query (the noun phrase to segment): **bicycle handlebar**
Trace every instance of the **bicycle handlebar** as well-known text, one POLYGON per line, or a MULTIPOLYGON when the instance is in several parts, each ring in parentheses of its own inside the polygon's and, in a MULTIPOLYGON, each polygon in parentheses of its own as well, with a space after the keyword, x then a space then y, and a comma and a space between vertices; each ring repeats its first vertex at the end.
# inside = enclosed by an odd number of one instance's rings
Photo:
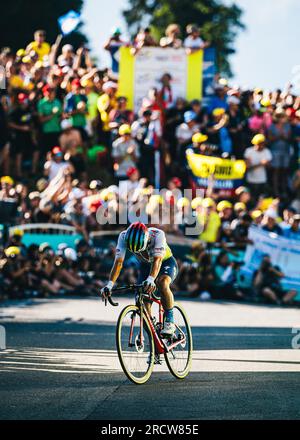
POLYGON ((112 292, 113 293, 120 293, 126 291, 131 291, 136 290, 143 287, 142 283, 141 285, 133 285, 117 288, 113 289, 112 292))
POLYGON ((114 302, 112 298, 112 294, 115 293, 120 293, 122 292, 136 290, 143 287, 143 285, 131 285, 129 286, 117 288, 112 290, 111 295, 107 298, 105 300, 105 306, 107 306, 107 302, 109 302, 110 305, 114 307, 118 307, 119 305, 119 303, 114 302))
POLYGON ((111 306, 116 307, 120 306, 118 305, 120 304, 113 301, 111 296, 109 296, 105 301, 105 305, 107 305, 107 301, 109 302, 111 306))

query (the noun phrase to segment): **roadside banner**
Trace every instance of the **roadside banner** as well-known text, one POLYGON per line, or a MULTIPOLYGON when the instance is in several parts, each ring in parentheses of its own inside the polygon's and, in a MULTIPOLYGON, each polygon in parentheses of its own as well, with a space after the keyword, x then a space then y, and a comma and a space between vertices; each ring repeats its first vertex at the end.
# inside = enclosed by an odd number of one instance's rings
POLYGON ((120 53, 119 88, 118 92, 119 96, 126 96, 128 100, 128 108, 138 110, 140 107, 144 98, 148 95, 149 89, 155 87, 159 89, 161 88, 160 80, 163 74, 169 73, 172 77, 172 92, 174 100, 179 97, 185 98, 189 101, 193 99, 202 99, 203 77, 203 51, 198 51, 188 56, 185 50, 181 49, 146 47, 140 50, 136 55, 132 55, 130 47, 121 47, 120 53))
POLYGON ((191 149, 187 151, 187 161, 194 180, 199 188, 207 188, 209 185, 218 190, 233 190, 242 185, 246 171, 246 163, 242 160, 235 160, 225 159, 218 157, 207 156, 194 153, 191 149))
POLYGON ((215 92, 214 87, 215 76, 217 72, 216 61, 216 52, 215 48, 209 47, 204 50, 203 74, 203 103, 206 107, 210 107, 211 102, 213 97, 215 96, 215 92))
POLYGON ((265 254, 270 255, 273 265, 278 265, 285 275, 285 277, 282 281, 283 286, 288 289, 297 289, 300 293, 300 273, 299 269, 300 265, 300 240, 291 240, 277 235, 273 233, 269 233, 255 226, 252 226, 249 231, 249 238, 252 240, 253 244, 247 246, 244 262, 245 262, 245 266, 243 270, 248 276, 252 276, 254 272, 258 269, 265 254))

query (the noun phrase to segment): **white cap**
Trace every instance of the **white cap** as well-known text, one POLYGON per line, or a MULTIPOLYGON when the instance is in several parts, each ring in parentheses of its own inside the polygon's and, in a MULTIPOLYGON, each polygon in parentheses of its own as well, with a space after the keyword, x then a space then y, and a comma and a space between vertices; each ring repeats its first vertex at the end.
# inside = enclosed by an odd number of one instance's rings
POLYGON ((214 89, 217 90, 224 90, 225 86, 223 84, 217 83, 214 85, 214 89))
POLYGON ((71 44, 67 44, 62 47, 62 52, 64 52, 73 51, 74 49, 72 45, 71 44))
POLYGON ((275 220, 276 220, 278 216, 275 210, 273 209, 269 209, 265 212, 265 216, 266 216, 275 220))
POLYGON ((68 259, 73 260, 71 261, 76 261, 77 259, 77 254, 75 250, 71 248, 66 248, 64 251, 64 256, 68 259))
POLYGON ((66 130, 67 129, 72 128, 73 125, 71 119, 65 119, 61 122, 61 126, 62 130, 66 130))
POLYGON ((82 198, 86 195, 84 191, 79 188, 75 187, 74 187, 71 192, 70 195, 70 199, 73 199, 78 200, 82 198))
POLYGON ((66 243, 60 243, 58 246, 58 250, 61 251, 67 248, 68 248, 68 244, 66 243))
POLYGON ((240 104, 240 100, 236 97, 234 96, 230 96, 227 101, 229 105, 230 104, 234 104, 238 105, 240 104))
POLYGON ((103 89, 104 92, 111 88, 117 89, 118 87, 117 83, 116 83, 112 81, 109 81, 105 83, 104 82, 103 89))

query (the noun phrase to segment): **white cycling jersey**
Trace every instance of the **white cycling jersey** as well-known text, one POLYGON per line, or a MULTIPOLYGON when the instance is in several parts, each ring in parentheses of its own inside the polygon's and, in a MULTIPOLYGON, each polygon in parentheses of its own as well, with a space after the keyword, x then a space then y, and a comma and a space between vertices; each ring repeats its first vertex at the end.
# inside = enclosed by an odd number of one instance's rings
MULTIPOLYGON (((164 261, 173 256, 170 248, 167 244, 165 233, 161 230, 156 228, 149 228, 149 239, 147 247, 145 251, 141 252, 134 253, 138 259, 144 262, 151 263, 153 262, 154 257, 162 257, 164 261)), ((128 231, 123 231, 119 236, 116 252, 116 258, 124 260, 125 258, 127 248, 126 243, 126 232, 128 231)))

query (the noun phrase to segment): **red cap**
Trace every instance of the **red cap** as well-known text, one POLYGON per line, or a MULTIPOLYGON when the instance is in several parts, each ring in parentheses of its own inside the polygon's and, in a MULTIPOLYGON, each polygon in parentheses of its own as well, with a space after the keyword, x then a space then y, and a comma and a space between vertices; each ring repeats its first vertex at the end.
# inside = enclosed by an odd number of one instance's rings
POLYGON ((130 167, 127 172, 127 175, 129 178, 139 170, 135 167, 130 167))
POLYGON ((19 93, 21 94, 18 94, 18 101, 21 103, 25 102, 28 98, 29 97, 25 94, 23 93, 19 93))
POLYGON ((81 87, 81 83, 79 79, 75 79, 71 82, 71 86, 73 87, 77 86, 75 87, 81 87))
POLYGON ((47 85, 45 85, 42 89, 43 95, 45 96, 49 94, 52 89, 48 83, 47 85))
POLYGON ((182 182, 180 178, 176 177, 175 176, 172 180, 172 182, 176 187, 180 188, 182 186, 182 182))
POLYGON ((94 213, 98 211, 98 210, 102 205, 102 204, 101 200, 97 200, 93 202, 92 202, 90 206, 90 212, 94 213))
POLYGON ((60 147, 58 146, 54 147, 52 150, 52 154, 54 154, 54 155, 62 153, 62 151, 60 147))
POLYGON ((286 115, 291 118, 294 118, 296 113, 296 110, 294 108, 290 107, 286 109, 286 115))

